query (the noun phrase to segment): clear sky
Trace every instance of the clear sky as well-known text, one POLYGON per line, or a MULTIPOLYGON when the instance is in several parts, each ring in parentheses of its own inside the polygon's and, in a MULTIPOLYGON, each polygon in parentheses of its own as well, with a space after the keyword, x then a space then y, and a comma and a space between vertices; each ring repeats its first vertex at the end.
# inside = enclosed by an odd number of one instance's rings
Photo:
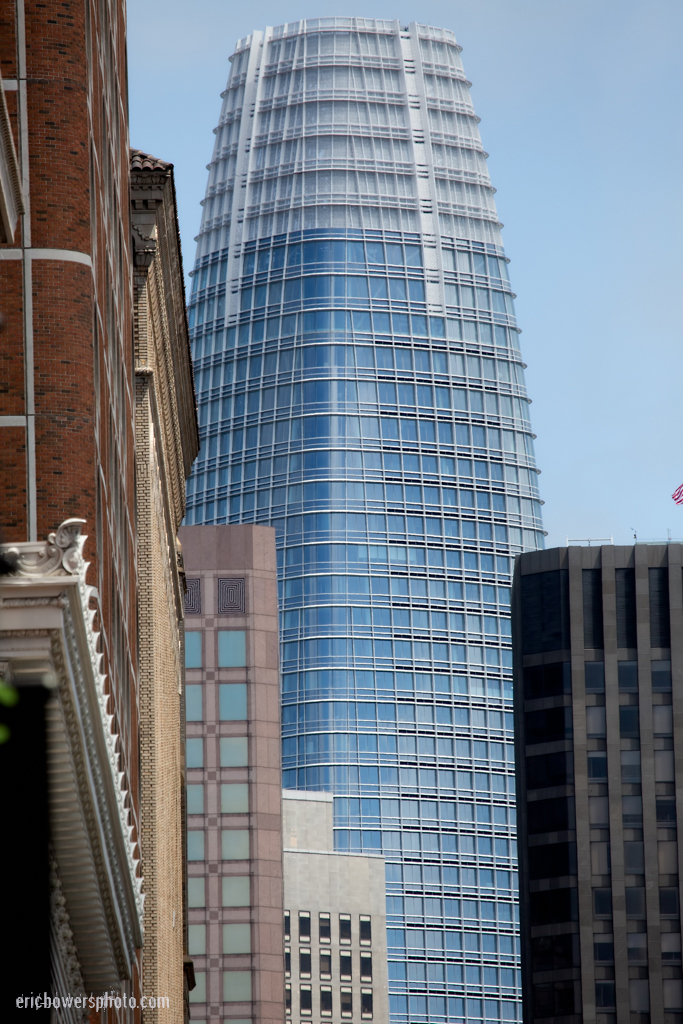
POLYGON ((681 300, 683 291, 683 214, 682 187, 683 7, 678 0, 422 0, 418 3, 366 0, 356 9, 327 0, 242 3, 226 0, 128 0, 131 145, 174 163, 186 271, 192 267, 208 163, 234 43, 253 29, 308 17, 347 15, 414 20, 453 29, 459 42, 489 160, 517 304, 536 445, 548 546, 565 543, 565 538, 610 537, 627 544, 636 530, 639 539, 683 538, 683 506, 677 508, 669 496, 683 480, 681 300))

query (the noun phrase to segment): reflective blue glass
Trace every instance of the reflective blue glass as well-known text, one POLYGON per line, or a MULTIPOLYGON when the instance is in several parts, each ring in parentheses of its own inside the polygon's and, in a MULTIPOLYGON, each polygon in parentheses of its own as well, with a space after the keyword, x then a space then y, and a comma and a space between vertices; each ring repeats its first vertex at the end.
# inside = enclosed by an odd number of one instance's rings
POLYGON ((189 484, 187 523, 262 522, 276 527, 281 615, 283 785, 334 793, 336 848, 384 853, 386 861, 391 1020, 520 1020, 509 585, 515 553, 543 546, 541 505, 514 302, 486 160, 453 33, 415 24, 349 18, 299 22, 242 39, 234 56, 219 122, 201 224, 189 311, 203 447, 189 484))

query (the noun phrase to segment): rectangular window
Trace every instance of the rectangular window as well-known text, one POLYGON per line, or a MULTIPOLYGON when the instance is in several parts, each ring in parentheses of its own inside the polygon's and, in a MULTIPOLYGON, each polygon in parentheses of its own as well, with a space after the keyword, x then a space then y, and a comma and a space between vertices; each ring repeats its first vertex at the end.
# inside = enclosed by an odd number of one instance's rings
POLYGON ((300 988, 300 1008, 301 1014, 310 1016, 312 1012, 312 993, 311 986, 302 985, 300 988))
POLYGON ((360 945, 370 945, 372 940, 371 927, 371 917, 361 915, 359 921, 359 935, 360 945))
POLYGON ((640 932, 638 933, 627 933, 627 953, 628 961, 632 963, 647 963, 647 932, 640 932))
POLYGON ((189 768, 203 768, 203 740, 199 738, 186 739, 186 766, 189 768))
POLYGON ((669 660, 651 661, 652 688, 653 692, 670 692, 672 688, 671 663, 669 660))
POLYGON ((311 936, 311 927, 310 912, 299 912, 299 942, 310 942, 311 936))
POLYGON ((239 684, 219 684, 219 717, 221 721, 235 721, 247 719, 247 686, 244 682, 239 684))
POLYGON ((196 830, 188 830, 187 837, 188 861, 203 861, 205 854, 205 836, 204 831, 196 830))
POLYGON ((291 974, 291 948, 285 948, 284 952, 285 966, 285 976, 290 978, 291 974))
POLYGON ((223 925, 223 954, 239 954, 251 952, 251 927, 249 923, 237 923, 223 925))
POLYGON ((626 914, 627 918, 645 918, 645 891, 644 887, 625 887, 625 896, 626 914))
POLYGON ((187 669, 202 668, 202 635, 201 631, 185 631, 185 666, 187 669))
POLYGON ((195 988, 190 992, 189 997, 190 1003, 206 1003, 206 972, 202 971, 195 971, 195 988))
POLYGON ((284 933, 285 939, 290 939, 291 935, 291 919, 289 911, 285 911, 284 916, 284 933))
POLYGON ((638 674, 636 661, 620 661, 618 664, 618 684, 620 692, 637 692, 638 688, 638 674))
POLYGON ((231 830, 221 830, 221 838, 222 860, 249 860, 249 830, 241 830, 231 829, 231 830))
POLYGON ((591 662, 587 661, 585 664, 585 684, 586 692, 600 693, 604 693, 605 689, 604 668, 604 662, 600 661, 591 662))
POLYGON ((321 979, 326 979, 331 978, 331 952, 320 952, 320 975, 321 979))
POLYGON ((583 591, 584 635, 584 648, 589 649, 600 649, 604 646, 603 637, 602 581, 600 569, 584 569, 582 573, 583 591))
POLYGON ((352 976, 352 955, 350 951, 340 951, 339 957, 340 965, 340 978, 343 980, 351 980, 352 976))
POLYGON ((669 599, 668 568, 652 568, 648 569, 649 577, 650 634, 650 647, 655 648, 670 648, 670 642, 669 599))
POLYGON ((227 907, 248 907, 250 904, 250 880, 248 876, 224 876, 222 879, 222 906, 227 907))
POLYGON ((292 1004, 291 995, 291 984, 285 984, 285 1007, 287 1015, 291 1015, 291 1008, 292 1004))
POLYGON ((320 988, 320 1010, 321 1016, 332 1016, 332 991, 331 987, 324 986, 320 988))
POLYGON ((191 908, 205 907, 206 903, 205 898, 205 878, 190 877, 188 880, 188 906, 191 908))
POLYGON ((311 953, 310 949, 299 949, 299 973, 300 977, 309 978, 311 977, 311 953))
POLYGON ((248 783, 241 783, 237 784, 221 784, 221 813, 246 813, 249 809, 249 788, 248 783))
POLYGON ((373 994, 371 989, 361 989, 361 1015, 362 1019, 372 1019, 373 1013, 373 994))
POLYGON ((198 955, 205 955, 206 951, 206 925, 201 924, 188 925, 188 953, 198 955))
POLYGON ((595 917, 610 917, 612 913, 612 909, 611 888, 593 888, 593 904, 595 917))
POLYGON ((220 767, 235 767, 248 766, 248 737, 222 737, 220 740, 220 767))
POLYGON ((198 684, 191 684, 185 686, 186 710, 186 719, 188 722, 197 721, 202 721, 203 717, 202 698, 202 686, 198 684))
POLYGON ((371 982, 373 980, 372 955, 370 952, 361 952, 360 959, 361 981, 371 982))
POLYGON ((660 900, 660 915, 664 917, 677 917, 679 911, 678 888, 660 888, 659 894, 660 900))
POLYGON ((639 709, 637 705, 627 705, 619 707, 619 712, 620 734, 621 738, 639 738, 639 709))
POLYGON ((201 784, 191 784, 187 786, 187 814, 204 814, 204 786, 201 784))
POLYGON ((331 940, 331 922, 329 913, 319 913, 319 941, 322 943, 329 943, 331 940))
POLYGON ((341 914, 339 916, 339 939, 340 943, 351 943, 351 915, 341 914))
POLYGON ((617 648, 637 648, 636 631, 635 569, 615 569, 617 636, 617 648))
POLYGON ((252 997, 251 971, 225 971, 223 974, 223 1002, 250 1002, 252 997))
POLYGON ((353 1003, 352 990, 349 988, 340 988, 340 998, 341 1016, 344 1018, 352 1017, 353 1013, 353 1003))
POLYGON ((218 630, 218 667, 246 667, 246 630, 218 630))

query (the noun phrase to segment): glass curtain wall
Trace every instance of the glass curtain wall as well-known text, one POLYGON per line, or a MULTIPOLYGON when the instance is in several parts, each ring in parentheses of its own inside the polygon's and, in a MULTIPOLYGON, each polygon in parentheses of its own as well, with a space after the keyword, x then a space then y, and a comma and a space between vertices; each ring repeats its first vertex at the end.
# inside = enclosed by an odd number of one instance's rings
POLYGON ((279 552, 284 786, 333 792, 337 849, 382 852, 386 858, 392 1022, 520 1020, 509 596, 513 556, 544 545, 529 409, 508 267, 475 114, 454 36, 449 30, 364 19, 320 19, 257 32, 237 44, 216 135, 193 275, 190 321, 203 443, 188 492, 187 523, 260 522, 275 525, 279 552))

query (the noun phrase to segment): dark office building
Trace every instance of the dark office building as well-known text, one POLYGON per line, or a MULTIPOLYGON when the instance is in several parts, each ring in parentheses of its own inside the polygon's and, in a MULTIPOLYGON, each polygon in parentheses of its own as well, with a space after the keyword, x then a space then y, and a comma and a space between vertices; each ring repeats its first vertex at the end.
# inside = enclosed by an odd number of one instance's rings
POLYGON ((682 545, 640 545, 633 547, 571 547, 522 554, 517 560, 513 591, 513 619, 524 1021, 605 1024, 679 1024, 683 1021, 677 799, 683 790, 683 601, 682 545))

